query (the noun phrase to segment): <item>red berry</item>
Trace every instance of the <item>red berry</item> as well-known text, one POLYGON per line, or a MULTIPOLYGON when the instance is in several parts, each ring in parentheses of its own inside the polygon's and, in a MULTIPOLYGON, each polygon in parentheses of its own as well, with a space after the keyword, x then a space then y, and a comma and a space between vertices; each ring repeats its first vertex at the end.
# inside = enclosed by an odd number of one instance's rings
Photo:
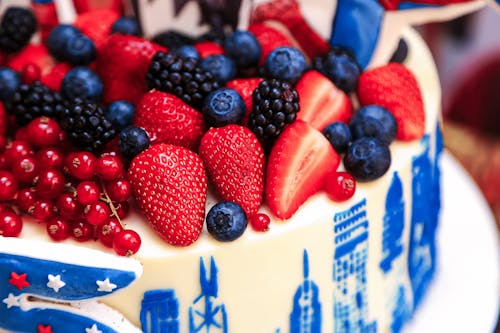
POLYGON ((68 173, 75 178, 79 179, 84 180, 88 179, 94 176, 95 172, 96 162, 96 157, 92 153, 84 151, 78 152, 72 152, 67 155, 64 162, 64 166, 68 173))
POLYGON ((26 156, 31 155, 34 153, 33 149, 30 143, 26 141, 22 140, 15 140, 8 143, 7 144, 4 151, 4 154, 6 161, 10 166, 14 161, 26 156))
POLYGON ((6 145, 8 141, 6 136, 0 134, 0 151, 3 151, 6 146, 6 145))
POLYGON ((41 75, 41 71, 39 66, 37 64, 33 63, 27 63, 22 69, 21 73, 22 81, 23 83, 27 84, 31 84, 35 82, 36 81, 40 80, 41 75))
POLYGON ((10 200, 13 199, 18 190, 18 185, 17 181, 12 173, 8 171, 2 170, 0 170, 0 201, 10 200))
POLYGON ((58 123, 53 119, 45 116, 41 116, 32 120, 27 126, 29 140, 34 146, 39 147, 51 146, 57 144, 59 140, 59 134, 61 130, 58 123))
POLYGON ((35 188, 37 193, 41 198, 50 199, 54 199, 60 196, 64 189, 65 184, 65 180, 64 176, 61 171, 51 168, 40 171, 36 181, 35 188))
POLYGON ((102 201, 98 201, 85 207, 85 217, 87 221, 91 224, 95 226, 103 222, 108 219, 111 214, 111 210, 108 205, 108 204, 102 201))
POLYGON ((35 188, 23 188, 18 191, 16 198, 16 203, 18 208, 25 212, 28 212, 35 202, 39 199, 34 189, 35 188))
POLYGON ((72 237, 76 240, 80 242, 84 242, 90 240, 94 237, 94 226, 84 220, 79 220, 72 223, 71 222, 70 230, 72 237))
POLYGON ((0 204, 0 213, 7 212, 14 212, 13 208, 8 204, 0 204))
POLYGON ((55 216, 55 207, 51 200, 44 199, 40 199, 35 202, 30 210, 30 212, 34 219, 38 220, 39 221, 46 221, 55 216))
POLYGON ((96 234, 99 239, 105 246, 109 247, 113 247, 113 240, 115 236, 123 230, 123 228, 118 219, 112 217, 101 223, 96 227, 96 234))
POLYGON ((96 182, 92 181, 83 181, 78 184, 76 189, 76 193, 78 202, 84 205, 92 204, 98 201, 100 197, 100 187, 96 182))
POLYGON ((356 182, 352 175, 347 172, 343 171, 334 172, 328 176, 325 182, 325 190, 331 200, 338 202, 346 201, 354 195, 356 188, 356 182))
POLYGON ((69 193, 64 193, 57 199, 56 206, 60 216, 64 218, 69 220, 73 220, 79 217, 83 211, 83 208, 78 202, 74 195, 69 193))
POLYGON ((111 180, 115 179, 119 177, 123 174, 123 164, 119 157, 115 155, 109 154, 105 154, 97 159, 96 168, 96 173, 101 179, 106 180, 111 180))
POLYGON ((262 232, 269 230, 270 221, 270 217, 266 214, 262 213, 256 213, 256 214, 252 216, 249 220, 250 224, 255 231, 262 232))
POLYGON ((105 184, 106 191, 112 201, 120 202, 128 200, 132 193, 132 187, 130 181, 121 177, 120 179, 112 180, 105 184))
POLYGON ((124 219, 128 216, 130 209, 130 205, 127 201, 123 201, 123 202, 114 203, 116 212, 119 219, 124 219))
POLYGON ((70 235, 70 224, 66 219, 59 217, 54 217, 47 222, 46 227, 47 232, 51 239, 55 241, 61 241, 67 239, 70 235))
POLYGON ((62 151, 58 148, 54 147, 42 147, 36 154, 36 160, 38 161, 41 168, 52 168, 59 169, 62 167, 64 159, 64 155, 62 151))
POLYGON ((23 224, 21 217, 13 212, 2 212, 0 215, 0 235, 7 237, 16 237, 20 234, 22 230, 23 224))
POLYGON ((128 229, 122 231, 116 235, 113 240, 113 247, 115 251, 118 255, 125 256, 129 256, 135 254, 139 250, 141 243, 141 239, 138 233, 132 230, 128 229))
POLYGON ((21 183, 27 184, 31 184, 36 176, 38 175, 40 168, 35 156, 28 155, 30 156, 25 156, 17 160, 12 163, 11 168, 12 172, 17 180, 21 183))

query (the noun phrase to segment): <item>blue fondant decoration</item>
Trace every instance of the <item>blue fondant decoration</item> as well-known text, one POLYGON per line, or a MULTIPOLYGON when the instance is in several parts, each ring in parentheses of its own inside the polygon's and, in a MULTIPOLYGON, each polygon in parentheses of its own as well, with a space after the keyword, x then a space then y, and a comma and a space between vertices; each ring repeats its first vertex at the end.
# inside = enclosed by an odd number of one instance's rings
POLYGON ((406 321, 410 318, 411 314, 411 307, 407 298, 404 285, 400 285, 398 289, 392 312, 392 318, 391 329, 392 333, 397 333, 401 332, 403 326, 406 321))
POLYGON ((334 18, 330 43, 333 46, 340 46, 351 50, 354 54, 358 63, 364 68, 369 64, 378 42, 385 11, 377 0, 338 0, 336 13, 334 18))
POLYGON ((180 333, 179 318, 179 302, 175 294, 175 290, 170 289, 164 290, 153 290, 145 292, 141 305, 140 321, 143 331, 149 333, 180 333))
POLYGON ((290 316, 290 333, 321 333, 321 324, 322 320, 321 305, 319 298, 319 288, 309 277, 309 260, 307 251, 304 249, 303 256, 303 282, 298 288, 294 296, 293 303, 293 310, 290 316))
POLYGON ((408 267, 409 274, 414 297, 414 307, 418 306, 431 279, 435 270, 435 262, 436 254, 435 241, 438 218, 439 203, 438 194, 434 192, 438 186, 439 176, 435 170, 435 159, 431 160, 429 136, 427 134, 421 141, 424 148, 424 152, 413 160, 412 167, 412 207, 410 237, 408 267))
POLYGON ((377 331, 377 322, 368 320, 367 283, 366 267, 368 255, 368 239, 369 223, 366 213, 366 198, 345 211, 335 214, 333 219, 334 225, 334 239, 335 243, 333 277, 336 287, 334 291, 334 332, 339 333, 361 332, 365 333, 377 331))
POLYGON ((392 180, 386 199, 386 211, 383 220, 383 227, 382 252, 383 257, 380 263, 380 267, 384 273, 388 273, 391 270, 392 262, 402 254, 403 250, 402 236, 403 234, 405 223, 405 207, 403 197, 403 188, 401 180, 397 172, 394 172, 392 180))
POLYGON ((218 281, 217 277, 218 269, 212 256, 210 260, 210 276, 207 278, 207 272, 202 258, 200 256, 200 281, 201 293, 193 302, 189 309, 189 333, 196 333, 200 332, 207 333, 228 333, 228 320, 226 310, 224 304, 216 305, 218 298, 218 281))

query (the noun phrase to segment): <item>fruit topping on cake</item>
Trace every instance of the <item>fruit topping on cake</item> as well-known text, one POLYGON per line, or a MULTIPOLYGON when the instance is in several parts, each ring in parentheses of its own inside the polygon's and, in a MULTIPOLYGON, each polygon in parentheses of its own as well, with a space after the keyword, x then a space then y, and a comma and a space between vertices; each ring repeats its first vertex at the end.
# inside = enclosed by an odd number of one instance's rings
POLYGON ((223 242, 233 241, 241 236, 247 227, 247 216, 241 206, 233 202, 222 201, 218 203, 211 208, 208 212, 206 220, 207 222, 207 231, 216 239, 223 242))

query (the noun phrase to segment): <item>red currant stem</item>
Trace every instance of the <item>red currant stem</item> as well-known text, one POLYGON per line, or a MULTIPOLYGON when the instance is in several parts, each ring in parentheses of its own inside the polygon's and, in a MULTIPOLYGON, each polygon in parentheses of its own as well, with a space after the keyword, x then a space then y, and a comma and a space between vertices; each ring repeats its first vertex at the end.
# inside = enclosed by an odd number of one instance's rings
POLYGON ((122 227, 124 229, 125 229, 124 225, 122 221, 119 216, 118 212, 116 208, 108 194, 104 186, 101 181, 99 184, 101 188, 101 193, 105 195, 102 197, 101 198, 102 201, 106 202, 109 206, 113 215, 114 215, 122 227))

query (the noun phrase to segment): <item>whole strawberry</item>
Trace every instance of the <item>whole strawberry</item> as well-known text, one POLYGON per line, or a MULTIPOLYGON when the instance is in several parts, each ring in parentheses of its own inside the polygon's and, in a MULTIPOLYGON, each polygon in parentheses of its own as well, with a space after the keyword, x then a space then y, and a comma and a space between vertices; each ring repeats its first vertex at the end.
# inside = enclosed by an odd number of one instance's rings
POLYGON ((200 156, 204 162, 205 166, 219 196, 225 201, 232 201, 238 203, 244 210, 248 218, 257 212, 263 201, 264 172, 265 158, 263 150, 256 136, 247 128, 239 125, 232 124, 223 127, 210 129, 203 137, 200 145, 199 152, 200 156))
POLYGON ((155 231, 168 243, 174 246, 188 246, 198 239, 204 223, 207 188, 206 176, 202 160, 194 152, 182 147, 166 144, 156 144, 137 155, 132 161, 129 170, 128 175, 132 185, 134 198, 155 231))
POLYGON ((134 125, 142 128, 148 132, 150 139, 152 143, 167 143, 182 146, 195 151, 198 147, 201 139, 206 129, 202 113, 199 112, 175 96, 167 93, 155 90, 152 90, 145 94, 137 106, 134 116, 134 125))

